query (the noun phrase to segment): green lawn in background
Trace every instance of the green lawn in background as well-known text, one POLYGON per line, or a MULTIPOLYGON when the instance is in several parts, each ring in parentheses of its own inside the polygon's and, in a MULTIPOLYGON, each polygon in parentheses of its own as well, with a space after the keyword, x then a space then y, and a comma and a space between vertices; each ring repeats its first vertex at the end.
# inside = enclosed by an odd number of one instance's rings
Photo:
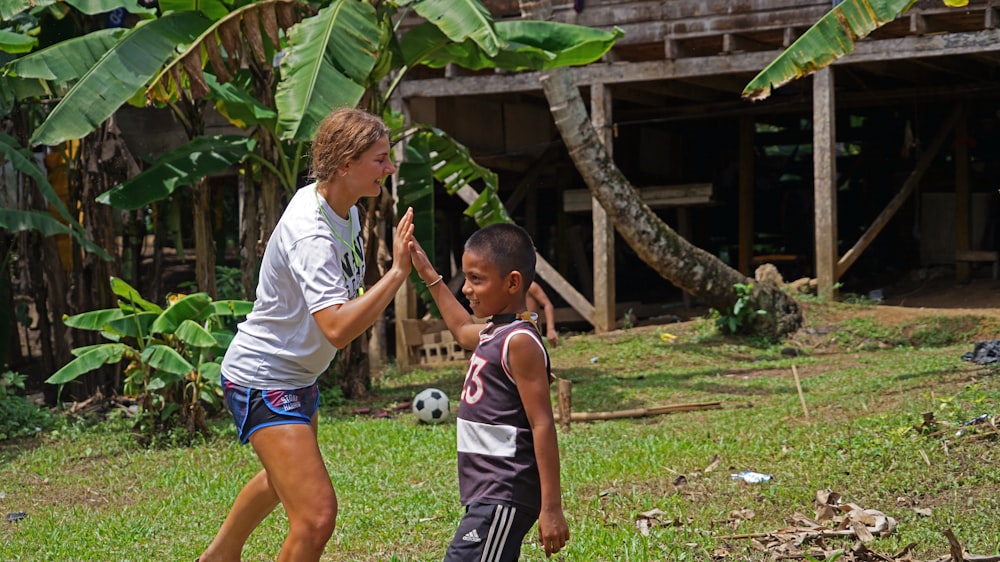
MULTIPOLYGON (((1000 553, 1000 461, 995 430, 978 425, 957 436, 961 424, 985 413, 995 420, 1000 408, 1000 372, 960 359, 978 340, 998 332, 995 317, 924 317, 897 324, 881 322, 876 306, 809 304, 806 329, 777 344, 718 337, 710 320, 635 328, 602 336, 565 334, 552 356, 557 376, 573 381, 573 411, 609 411, 683 403, 720 402, 723 408, 638 418, 576 423, 560 433, 564 504, 572 535, 568 548, 554 559, 569 561, 771 560, 774 532, 797 524, 796 513, 813 518, 816 491, 830 490, 862 508, 879 510, 897 521, 896 531, 865 544, 871 550, 889 557, 913 542, 913 560, 932 560, 950 553, 944 531, 950 529, 970 554, 1000 553), (771 481, 747 486, 730 475, 746 470, 770 474, 771 481), (809 418, 804 415, 791 366, 798 372, 809 418), (936 426, 922 428, 925 413, 933 413, 936 426)), ((260 468, 250 447, 237 445, 231 422, 219 415, 214 437, 197 446, 146 450, 135 445, 124 419, 95 424, 65 424, 53 434, 0 447, 0 516, 23 511, 28 517, 16 522, 0 521, 0 561, 191 561, 212 538, 240 487, 260 468)), ((341 503, 338 524, 324 561, 439 561, 462 513, 457 501, 454 423, 423 425, 394 405, 430 385, 448 392, 454 413, 465 365, 454 364, 402 374, 391 371, 378 381, 373 399, 322 408, 319 439, 341 503), (360 407, 389 410, 388 419, 352 413, 360 407)), ((280 508, 254 533, 243 554, 246 561, 273 560, 284 537, 286 520, 280 508)), ((545 560, 533 530, 524 544, 522 561, 545 560)), ((822 542, 828 550, 854 548, 856 540, 832 537, 822 542)))

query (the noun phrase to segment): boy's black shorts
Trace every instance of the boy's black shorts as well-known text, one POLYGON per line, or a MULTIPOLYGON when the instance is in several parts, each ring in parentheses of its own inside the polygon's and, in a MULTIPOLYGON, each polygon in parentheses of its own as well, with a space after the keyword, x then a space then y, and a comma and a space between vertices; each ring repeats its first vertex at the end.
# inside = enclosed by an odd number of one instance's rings
POLYGON ((444 562, 513 562, 518 560, 523 539, 538 518, 538 512, 525 508, 508 505, 481 503, 474 503, 466 507, 466 513, 459 525, 445 555, 444 562))

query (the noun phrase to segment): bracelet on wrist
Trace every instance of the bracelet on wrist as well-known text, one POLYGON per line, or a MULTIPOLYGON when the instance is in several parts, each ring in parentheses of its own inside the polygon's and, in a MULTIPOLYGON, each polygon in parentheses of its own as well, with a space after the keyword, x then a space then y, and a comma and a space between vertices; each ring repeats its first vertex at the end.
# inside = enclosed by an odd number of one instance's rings
POLYGON ((443 281, 443 275, 439 275, 437 279, 429 283, 425 282, 426 287, 430 288, 439 283, 443 281))

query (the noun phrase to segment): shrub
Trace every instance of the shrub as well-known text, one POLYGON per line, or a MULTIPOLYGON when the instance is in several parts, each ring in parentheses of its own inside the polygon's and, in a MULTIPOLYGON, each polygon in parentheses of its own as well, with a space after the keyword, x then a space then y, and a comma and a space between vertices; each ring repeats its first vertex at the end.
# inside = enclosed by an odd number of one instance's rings
POLYGON ((0 441, 31 436, 51 427, 53 420, 53 416, 49 410, 32 403, 26 398, 17 394, 18 389, 24 390, 25 375, 8 371, 0 375, 0 441))
POLYGON ((98 331, 110 342, 73 349, 76 358, 52 375, 46 382, 62 385, 104 365, 126 361, 123 395, 136 398, 139 405, 135 428, 148 437, 153 433, 172 430, 177 427, 184 427, 191 437, 208 432, 204 421, 206 408, 221 405, 220 361, 233 337, 232 317, 248 314, 253 304, 244 300, 214 301, 204 293, 168 296, 168 306, 164 308, 145 300, 136 290, 120 279, 111 278, 111 287, 118 299, 118 307, 88 312, 64 318, 64 323, 71 328, 98 331))

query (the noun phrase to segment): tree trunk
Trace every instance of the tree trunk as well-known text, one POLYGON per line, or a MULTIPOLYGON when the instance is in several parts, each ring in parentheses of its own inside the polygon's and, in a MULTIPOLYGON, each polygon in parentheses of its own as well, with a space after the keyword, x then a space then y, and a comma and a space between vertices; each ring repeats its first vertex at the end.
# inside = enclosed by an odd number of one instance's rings
POLYGON ((215 270, 216 252, 215 242, 213 238, 211 219, 213 211, 210 188, 207 178, 203 178, 192 187, 194 235, 196 258, 196 282, 198 291, 205 292, 213 299, 217 298, 217 290, 215 270))
MULTIPOLYGON (((739 298, 733 285, 753 282, 708 252, 691 244, 665 224, 641 199, 637 191, 611 159, 591 125, 585 106, 568 68, 561 68, 542 72, 541 83, 557 126, 571 157, 593 196, 598 200, 622 237, 641 259, 661 276, 719 311, 730 311, 739 298)), ((748 305, 754 310, 764 310, 768 314, 754 315, 751 324, 742 327, 745 331, 774 338, 793 332, 803 325, 801 311, 794 299, 778 287, 755 283, 748 305)), ((551 19, 551 4, 549 0, 521 1, 522 14, 526 19, 551 19)))
POLYGON ((240 252, 243 290, 246 298, 250 300, 255 300, 256 284, 259 260, 262 253, 262 246, 259 242, 261 237, 258 200, 258 187, 253 178, 254 165, 248 160, 244 167, 244 172, 239 181, 241 211, 240 230, 240 252))
MULTIPOLYGON (((140 172, 138 163, 127 147, 113 117, 81 141, 78 155, 77 174, 71 174, 70 190, 73 196, 69 206, 81 208, 82 224, 88 237, 113 257, 117 253, 115 212, 122 216, 131 216, 131 213, 119 213, 109 206, 95 201, 99 195, 140 172)), ((70 314, 113 307, 117 304, 110 288, 110 277, 121 275, 120 262, 108 262, 93 254, 83 252, 74 246, 73 282, 77 284, 74 288, 70 314)), ((120 382, 120 366, 108 366, 83 378, 86 385, 83 390, 84 398, 92 395, 97 391, 119 390, 120 382)), ((97 332, 70 330, 73 348, 102 341, 97 332)))

